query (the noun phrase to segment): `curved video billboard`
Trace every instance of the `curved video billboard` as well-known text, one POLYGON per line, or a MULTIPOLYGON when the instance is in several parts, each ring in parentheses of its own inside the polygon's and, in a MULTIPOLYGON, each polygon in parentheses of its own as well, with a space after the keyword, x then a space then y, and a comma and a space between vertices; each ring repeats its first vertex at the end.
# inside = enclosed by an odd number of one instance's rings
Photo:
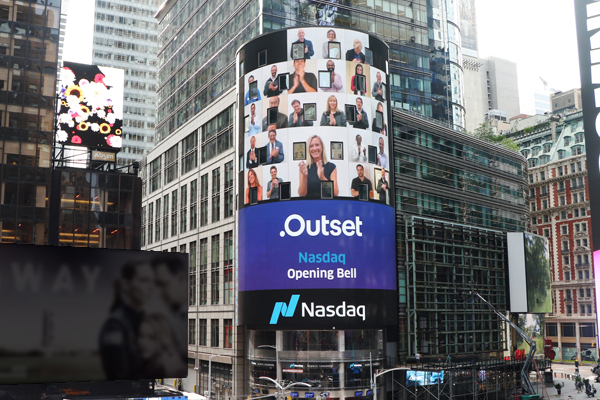
POLYGON ((392 186, 389 174, 389 123, 387 63, 388 48, 382 41, 366 33, 346 29, 311 27, 278 31, 261 36, 243 46, 238 53, 238 147, 240 163, 239 258, 240 262, 239 285, 242 324, 258 329, 305 329, 330 327, 349 328, 381 327, 394 323, 397 317, 396 306, 395 227, 392 186))

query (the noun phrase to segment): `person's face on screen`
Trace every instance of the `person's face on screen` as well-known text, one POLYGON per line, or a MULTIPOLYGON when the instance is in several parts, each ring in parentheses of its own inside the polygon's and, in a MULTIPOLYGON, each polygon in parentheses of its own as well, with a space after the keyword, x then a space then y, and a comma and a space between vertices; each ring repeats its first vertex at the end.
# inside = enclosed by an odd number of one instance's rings
POLYGON ((143 322, 140 326, 137 340, 138 346, 142 359, 147 360, 153 358, 160 349, 158 338, 156 333, 152 325, 148 322, 143 322))
POLYGON ((362 109, 363 104, 362 99, 358 98, 356 101, 357 110, 360 112, 362 109))
POLYGON ((362 142, 362 137, 359 135, 357 135, 356 138, 357 145, 359 145, 360 146, 362 142))
POLYGON ((383 111, 383 106, 380 102, 377 106, 377 111, 379 111, 383 113, 384 109, 383 111))
POLYGON ((141 263, 136 266, 134 275, 129 282, 129 298, 131 299, 135 306, 139 307, 144 305, 148 300, 153 292, 156 288, 154 284, 154 274, 149 264, 141 263))
POLYGON ((253 81, 254 83, 254 77, 252 76, 251 75, 248 79, 248 84, 250 85, 253 81))
POLYGON ((273 65, 275 66, 272 66, 271 70, 271 74, 272 78, 275 78, 277 74, 277 66, 273 65))
POLYGON ((185 275, 182 270, 174 274, 172 273, 167 265, 163 263, 158 265, 155 267, 156 279, 156 283, 166 304, 173 308, 179 308, 185 304, 187 297, 187 293, 186 293, 180 289, 185 286, 184 280, 187 280, 185 275))
POLYGON ((256 178, 255 174, 253 170, 250 170, 248 173, 248 180, 251 186, 254 186, 256 182, 256 178))
POLYGON ((251 106, 251 114, 254 115, 255 113, 255 109, 256 107, 254 103, 252 103, 251 106))
POLYGON ((335 111, 337 108, 337 100, 335 97, 331 97, 328 102, 330 110, 330 112, 335 112, 335 111))
POLYGON ((275 180, 277 176, 277 169, 274 167, 270 169, 270 173, 272 180, 275 180))
POLYGON ((301 110, 301 107, 299 102, 297 101, 295 102, 294 102, 292 106, 296 114, 300 114, 301 110))
POLYGON ((360 53, 362 50, 362 45, 360 41, 357 41, 354 45, 354 50, 356 54, 360 54, 360 53))
POLYGON ((329 30, 331 31, 328 31, 327 36, 329 41, 334 41, 336 37, 335 32, 333 30, 329 30))
POLYGON ((278 107, 279 103, 279 98, 275 96, 276 97, 271 97, 269 100, 269 107, 271 108, 278 107))
POLYGON ((298 34, 299 41, 303 42, 305 37, 305 33, 304 29, 301 29, 299 30, 297 36, 298 34))
POLYGON ((323 151, 320 139, 318 137, 314 137, 311 141, 309 145, 309 151, 314 162, 317 162, 322 160, 322 151, 323 151))
POLYGON ((276 132, 274 131, 270 131, 268 136, 271 143, 275 143, 276 137, 276 132))
POLYGON ((381 79, 382 79, 381 75, 378 71, 377 73, 377 79, 378 83, 381 83, 381 79))
POLYGON ((384 142, 383 138, 379 138, 379 143, 380 153, 383 153, 384 151, 384 142))
POLYGON ((253 147, 254 149, 256 140, 255 136, 252 136, 250 140, 250 145, 252 149, 253 147))
POLYGON ((383 180, 385 180, 385 177, 386 173, 385 169, 382 169, 381 174, 383 180))
POLYGON ((294 60, 294 68, 296 73, 299 73, 304 71, 305 67, 305 60, 303 59, 296 59, 298 60, 294 60))
POLYGON ((364 168, 361 166, 357 166, 357 171, 358 177, 362 180, 364 177, 364 168))
POLYGON ((335 69, 335 65, 333 61, 329 60, 327 63, 327 70, 330 72, 334 72, 335 69))
POLYGON ((363 70, 362 65, 358 64, 360 65, 357 65, 356 70, 356 74, 361 75, 363 75, 363 70))

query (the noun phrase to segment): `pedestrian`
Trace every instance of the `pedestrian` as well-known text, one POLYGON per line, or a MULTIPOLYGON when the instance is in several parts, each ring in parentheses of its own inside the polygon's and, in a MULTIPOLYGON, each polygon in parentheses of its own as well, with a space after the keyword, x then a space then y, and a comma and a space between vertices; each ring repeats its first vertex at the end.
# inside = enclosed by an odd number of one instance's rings
POLYGON ((417 366, 420 366, 420 362, 421 354, 417 352, 415 355, 416 363, 417 366))

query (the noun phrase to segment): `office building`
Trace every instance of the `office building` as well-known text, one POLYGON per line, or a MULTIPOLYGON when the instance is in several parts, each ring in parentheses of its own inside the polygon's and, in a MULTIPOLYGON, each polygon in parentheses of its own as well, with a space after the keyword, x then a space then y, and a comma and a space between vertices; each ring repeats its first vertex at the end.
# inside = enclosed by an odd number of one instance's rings
POLYGON ((577 88, 564 92, 558 92, 554 93, 550 96, 550 100, 552 111, 552 113, 559 113, 568 110, 581 110, 582 108, 581 90, 578 88, 577 88))
MULTIPOLYGON (((455 105, 449 96, 430 103, 425 95, 411 106, 409 101, 426 77, 414 72, 437 68, 436 59, 444 54, 433 39, 423 47, 424 33, 430 32, 440 39, 456 25, 446 20, 441 31, 427 27, 425 3, 414 2, 410 5, 366 4, 375 12, 387 16, 396 7, 389 19, 371 19, 356 6, 351 17, 344 7, 300 3, 296 8, 267 2, 261 11, 258 3, 215 3, 199 8, 199 2, 167 1, 159 11, 159 70, 157 143, 142 169, 144 184, 142 248, 157 251, 185 251, 190 253, 189 376, 182 383, 184 389, 201 393, 208 389, 208 371, 210 363, 213 395, 246 395, 251 390, 259 390, 259 375, 290 377, 320 381, 321 387, 349 397, 351 388, 368 388, 368 349, 379 366, 395 365, 419 352, 435 359, 443 354, 500 355, 507 345, 501 322, 488 310, 451 305, 455 284, 450 277, 459 276, 462 283, 481 282, 481 290, 498 309, 506 310, 505 271, 506 230, 524 230, 528 215, 525 199, 524 161, 521 156, 486 144, 454 130, 464 113, 461 103, 462 89, 457 82, 432 82, 432 91, 454 85, 455 105), (393 123, 388 119, 387 138, 394 134, 396 146, 409 146, 417 154, 388 154, 395 194, 389 200, 396 206, 397 264, 401 316, 396 327, 371 328, 356 336, 356 330, 295 330, 291 336, 282 331, 253 329, 242 323, 236 307, 240 295, 236 288, 239 270, 242 212, 283 206, 275 200, 265 203, 269 178, 262 166, 256 176, 263 184, 260 198, 238 174, 247 170, 247 154, 240 152, 246 144, 244 125, 248 114, 248 127, 257 123, 251 120, 252 100, 244 108, 244 118, 235 115, 235 104, 243 105, 249 87, 241 86, 239 99, 232 85, 237 81, 246 86, 250 73, 258 82, 260 121, 266 117, 267 94, 263 90, 267 75, 251 72, 288 52, 287 44, 279 49, 267 45, 263 63, 257 53, 253 61, 246 52, 243 65, 235 63, 234 53, 248 38, 291 24, 316 25, 330 15, 332 28, 347 41, 349 35, 343 27, 350 24, 381 35, 389 46, 390 75, 385 77, 391 91, 389 117, 395 107, 393 123), (420 258, 436 260, 435 272, 447 280, 434 302, 446 315, 450 309, 457 319, 444 319, 440 337, 432 336, 439 312, 415 304, 434 295, 427 292, 420 258), (462 258, 435 257, 438 250, 468 235, 474 241, 461 246, 462 258), (387 27, 414 32, 406 42, 398 43, 398 36, 386 36, 387 27), (443 235, 431 242, 421 236, 421 229, 443 235), (345 352, 358 345, 353 368, 345 352), (472 265, 492 268, 494 273, 474 272, 472 265), (408 163, 401 174, 394 158, 408 163), (412 186, 403 181, 403 175, 415 177, 412 186), (485 246, 486 251, 474 251, 475 242, 485 246), (334 362, 321 355, 328 351, 336 357, 334 362), (414 21, 408 27, 402 25, 409 14, 414 21), (261 203, 244 208, 246 200, 261 203), (425 49, 435 45, 431 59, 425 49), (452 232, 452 239, 446 239, 443 232, 452 232), (285 19, 296 12, 297 20, 285 19), (181 34, 190 39, 181 44, 181 34), (468 334, 477 330, 475 339, 468 334)), ((315 61, 321 61, 321 45, 314 45, 315 61)), ((297 174, 281 166, 291 183, 297 174)), ((319 127, 323 102, 316 103, 319 127)), ((288 34, 295 38, 299 29, 289 29, 288 34)), ((276 68, 289 68, 290 59, 276 68)), ((290 162, 294 152, 285 147, 290 162)), ((450 66, 462 72, 461 63, 450 66)), ((272 315, 273 306, 263 313, 272 315)), ((299 189, 292 187, 293 198, 299 189)), ((287 204, 302 204, 295 199, 287 204)), ((376 110, 367 110, 374 118, 376 110)))
POLYGON ((493 57, 486 59, 472 57, 464 55, 462 60, 465 73, 465 105, 467 110, 466 125, 467 131, 472 132, 482 123, 486 121, 486 114, 492 110, 504 113, 507 120, 520 114, 517 69, 516 63, 504 59, 493 57))
POLYGON ((528 159, 529 203, 531 215, 530 227, 532 232, 548 237, 551 251, 553 312, 546 315, 545 336, 552 339, 557 361, 596 361, 597 357, 596 305, 594 295, 594 274, 592 268, 592 250, 590 199, 590 190, 588 186, 587 165, 582 112, 576 111, 564 115, 559 121, 558 114, 527 131, 522 130, 509 134, 519 145, 521 153, 528 159))
POLYGON ((119 154, 118 164, 124 166, 142 158, 154 145, 154 138, 156 106, 156 82, 158 45, 157 40, 157 23, 154 17, 161 2, 160 0, 112 0, 108 1, 98 0, 95 4, 95 12, 92 57, 92 64, 124 69, 125 73, 124 124, 123 148, 119 154))
POLYGON ((61 9, 60 0, 37 3, 2 0, 0 4, 1 58, 0 73, 0 129, 3 134, 0 142, 2 174, 0 180, 1 189, 0 198, 1 242, 46 244, 48 240, 49 206, 53 134, 54 102, 56 85, 61 9))

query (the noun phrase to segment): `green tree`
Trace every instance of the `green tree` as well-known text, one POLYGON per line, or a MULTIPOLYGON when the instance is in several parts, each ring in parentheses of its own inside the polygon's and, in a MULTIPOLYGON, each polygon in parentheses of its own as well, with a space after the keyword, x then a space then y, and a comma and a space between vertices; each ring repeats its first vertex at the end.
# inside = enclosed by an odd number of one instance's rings
POLYGON ((498 145, 509 150, 517 152, 519 151, 519 146, 511 139, 503 135, 496 135, 492 127, 489 123, 485 122, 481 124, 480 123, 479 127, 469 134, 481 140, 498 145))

